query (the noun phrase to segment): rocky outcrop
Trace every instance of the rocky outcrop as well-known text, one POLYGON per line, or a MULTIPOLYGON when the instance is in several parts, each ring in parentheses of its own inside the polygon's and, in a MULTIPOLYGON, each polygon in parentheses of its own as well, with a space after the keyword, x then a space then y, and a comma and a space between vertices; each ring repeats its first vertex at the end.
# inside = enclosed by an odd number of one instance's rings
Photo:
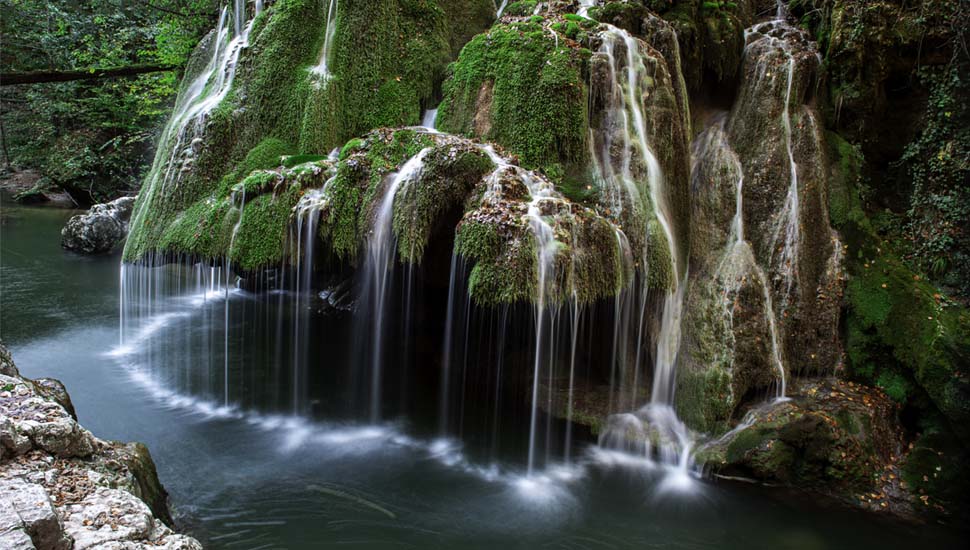
POLYGON ((819 62, 816 47, 803 32, 780 18, 756 24, 746 30, 747 41, 738 96, 731 111, 712 116, 694 142, 692 177, 691 284, 687 299, 685 340, 678 379, 678 411, 693 428, 717 434, 731 426, 743 401, 783 392, 786 384, 795 375, 832 373, 841 360, 838 326, 844 288, 843 246, 829 222, 825 145, 812 103, 819 62))
POLYGON ((67 249, 86 254, 96 254, 108 252, 112 250, 125 239, 128 231, 128 224, 136 197, 122 197, 108 203, 94 205, 88 212, 72 217, 62 230, 62 246, 67 249))
POLYGON ((764 483, 794 487, 831 496, 853 505, 877 511, 887 511, 900 515, 912 515, 914 505, 924 506, 934 504, 912 492, 901 472, 908 452, 901 438, 902 430, 897 418, 898 407, 880 390, 832 378, 805 381, 789 400, 772 402, 749 411, 743 422, 720 438, 701 447, 695 457, 713 473, 720 477, 753 479, 764 483))
POLYGON ((133 262, 159 250, 166 231, 184 215, 194 218, 205 202, 219 202, 226 190, 257 169, 278 168, 281 155, 325 155, 354 137, 380 127, 393 127, 420 123, 423 109, 432 107, 457 43, 485 28, 495 16, 493 0, 437 0, 431 1, 385 0, 340 2, 334 28, 328 28, 328 1, 296 0, 285 2, 265 2, 265 11, 255 18, 253 8, 264 3, 243 2, 249 21, 238 31, 222 28, 225 40, 216 40, 213 33, 199 45, 188 67, 172 121, 160 140, 156 161, 140 193, 124 258, 133 262), (324 36, 332 30, 332 41, 326 71, 320 68, 324 36), (219 63, 210 63, 215 49, 220 49, 219 63), (226 54, 229 44, 246 44, 226 54))
POLYGON ((192 550, 201 549, 201 543, 190 537, 174 533, 167 505, 167 495, 159 482, 148 450, 142 444, 110 442, 98 439, 77 423, 66 392, 60 383, 52 380, 30 380, 20 377, 5 347, 0 343, 0 510, 0 547, 15 549, 63 550, 101 548, 192 550))

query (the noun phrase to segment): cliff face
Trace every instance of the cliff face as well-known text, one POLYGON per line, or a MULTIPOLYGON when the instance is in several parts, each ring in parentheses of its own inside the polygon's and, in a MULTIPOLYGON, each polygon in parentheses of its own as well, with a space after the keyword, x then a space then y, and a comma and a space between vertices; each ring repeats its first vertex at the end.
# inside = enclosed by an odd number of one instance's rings
POLYGON ((140 548, 164 548, 172 550, 193 550, 203 548, 194 538, 172 532, 173 522, 168 509, 167 494, 159 481, 148 449, 143 444, 112 442, 98 439, 77 423, 69 395, 59 381, 47 379, 30 380, 20 376, 6 348, 0 343, 0 547, 14 549, 62 550, 109 547, 140 548))

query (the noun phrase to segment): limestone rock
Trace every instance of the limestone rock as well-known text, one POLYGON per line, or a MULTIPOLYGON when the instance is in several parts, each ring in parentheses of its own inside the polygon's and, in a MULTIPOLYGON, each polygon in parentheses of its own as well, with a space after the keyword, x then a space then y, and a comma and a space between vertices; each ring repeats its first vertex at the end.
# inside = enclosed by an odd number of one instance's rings
POLYGON ((905 457, 895 404, 881 391, 854 383, 828 378, 804 383, 787 401, 774 401, 751 410, 740 425, 723 436, 700 447, 696 459, 718 476, 747 478, 767 483, 784 485, 827 494, 841 500, 875 510, 909 515, 914 498, 900 482, 900 467, 905 457))
POLYGON ((9 352, 4 345, 0 342, 0 374, 15 377, 19 376, 19 372, 14 363, 9 352))
POLYGON ((62 550, 70 549, 72 541, 65 533, 48 495, 42 486, 27 482, 17 477, 0 478, 0 507, 6 511, 0 514, 5 529, 22 530, 29 538, 32 544, 39 549, 62 550))
POLYGON ((115 548, 119 549, 138 548, 201 549, 201 545, 195 540, 185 536, 175 534, 159 520, 154 517, 145 503, 126 491, 104 487, 100 487, 78 503, 66 506, 64 512, 66 519, 64 529, 75 539, 74 550, 82 550, 95 548, 104 549, 115 548))
MULTIPOLYGON (((146 446, 136 443, 126 444, 99 440, 77 423, 69 397, 61 382, 48 379, 33 381, 0 373, 0 548, 58 550, 97 548, 131 549, 166 548, 172 550, 196 550, 202 547, 194 538, 174 533, 170 527, 173 523, 167 504, 167 494, 158 479, 154 464, 146 446)), ((16 373, 8 352, 0 343, 0 355, 7 373, 16 373)))
POLYGON ((87 213, 75 216, 70 219, 62 230, 62 246, 67 249, 87 254, 95 254, 109 252, 117 245, 124 240, 127 234, 129 221, 136 197, 122 197, 108 203, 94 205, 87 213))

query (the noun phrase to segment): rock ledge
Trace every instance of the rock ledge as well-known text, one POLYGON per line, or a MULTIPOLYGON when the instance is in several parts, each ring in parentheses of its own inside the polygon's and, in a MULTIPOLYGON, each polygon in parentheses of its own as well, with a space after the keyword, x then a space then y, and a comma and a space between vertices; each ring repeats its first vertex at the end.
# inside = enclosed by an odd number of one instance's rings
POLYGON ((143 444, 101 441, 77 423, 67 392, 59 382, 47 379, 34 381, 21 377, 5 347, 0 342, 0 548, 54 550, 163 548, 170 550, 201 550, 202 546, 197 540, 174 532, 167 504, 167 495, 160 483, 148 450, 143 444))

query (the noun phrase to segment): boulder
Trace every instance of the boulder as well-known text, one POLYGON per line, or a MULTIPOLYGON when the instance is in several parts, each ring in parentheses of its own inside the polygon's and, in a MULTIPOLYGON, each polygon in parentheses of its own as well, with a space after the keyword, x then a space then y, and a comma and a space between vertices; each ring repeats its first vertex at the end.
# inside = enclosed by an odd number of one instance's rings
MULTIPOLYGON (((194 538, 174 533, 165 490, 160 483, 148 449, 142 444, 110 442, 98 439, 77 423, 66 391, 60 382, 48 379, 34 381, 2 374, 0 378, 0 548, 61 550, 93 548, 194 550, 202 547, 194 538)), ((7 368, 5 372, 17 373, 6 349, 0 343, 0 359, 7 368)))
POLYGON ((17 535, 16 539, 4 542, 16 543, 15 547, 66 550, 72 548, 72 539, 65 533, 60 519, 56 513, 49 497, 43 487, 16 477, 0 478, 0 510, 0 527, 27 535, 26 539, 21 535, 17 535))
POLYGON ((96 254, 109 252, 125 239, 128 231, 128 222, 131 216, 133 206, 135 201, 135 197, 122 197, 108 203, 94 205, 87 213, 75 216, 70 219, 62 230, 62 246, 67 249, 86 254, 96 254))
POLYGON ((888 511, 901 515, 911 515, 916 498, 902 479, 902 469, 907 451, 901 438, 902 430, 897 418, 898 408, 886 394, 877 389, 832 378, 805 381, 787 400, 775 400, 749 411, 743 422, 731 431, 699 448, 695 458, 718 478, 743 478, 773 485, 782 485, 825 494, 854 505, 877 511, 888 511))

